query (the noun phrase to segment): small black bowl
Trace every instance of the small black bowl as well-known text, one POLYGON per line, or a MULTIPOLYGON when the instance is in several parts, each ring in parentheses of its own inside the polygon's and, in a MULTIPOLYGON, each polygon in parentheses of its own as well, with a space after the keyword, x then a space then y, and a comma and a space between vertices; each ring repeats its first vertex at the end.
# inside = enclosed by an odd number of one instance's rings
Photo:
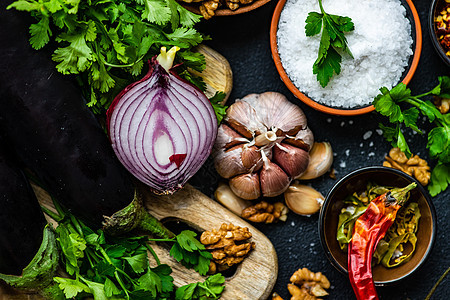
POLYGON ((436 236, 436 216, 433 204, 428 194, 419 182, 410 176, 403 172, 390 168, 378 166, 366 167, 354 171, 345 176, 336 183, 327 195, 320 212, 319 221, 319 233, 322 246, 328 259, 336 269, 344 274, 347 274, 347 253, 341 250, 336 239, 338 219, 341 210, 344 206, 343 199, 355 192, 361 192, 365 190, 368 182, 373 182, 379 185, 398 187, 403 187, 413 182, 417 182, 417 187, 411 191, 410 198, 408 201, 413 201, 418 203, 421 214, 418 227, 416 248, 410 260, 399 266, 392 268, 386 268, 382 265, 378 265, 373 268, 373 278, 376 285, 381 286, 393 284, 411 274, 423 264, 430 253, 436 236))
POLYGON ((438 8, 445 3, 445 0, 433 0, 430 8, 428 20, 428 24, 430 35, 431 40, 433 45, 440 57, 446 64, 448 66, 450 66, 450 57, 446 55, 446 54, 439 42, 435 27, 435 21, 434 23, 435 16, 439 13, 438 8))

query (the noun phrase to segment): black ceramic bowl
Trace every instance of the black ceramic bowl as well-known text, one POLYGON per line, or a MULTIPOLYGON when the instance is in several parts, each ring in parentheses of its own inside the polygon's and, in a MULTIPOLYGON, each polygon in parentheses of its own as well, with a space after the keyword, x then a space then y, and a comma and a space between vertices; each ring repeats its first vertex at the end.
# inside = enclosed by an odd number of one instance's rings
POLYGON ((448 66, 450 66, 450 57, 446 55, 446 54, 439 42, 437 32, 436 33, 435 17, 439 16, 440 11, 445 4, 445 0, 433 0, 430 8, 428 20, 428 25, 430 33, 430 35, 433 45, 440 57, 447 65, 448 66))
POLYGON ((336 238, 338 219, 341 210, 344 206, 343 199, 355 192, 361 192, 365 190, 368 182, 373 182, 379 185, 398 187, 403 187, 412 182, 417 182, 417 187, 411 191, 409 202, 413 201, 418 203, 421 214, 417 235, 416 249, 409 261, 397 267, 387 269, 381 265, 378 265, 373 268, 373 276, 375 284, 379 286, 395 283, 399 280, 404 278, 412 273, 423 264, 430 252, 435 239, 436 231, 436 219, 434 207, 428 194, 422 186, 413 178, 403 172, 390 168, 378 166, 372 167, 365 167, 352 172, 345 176, 335 184, 328 194, 321 209, 319 219, 319 232, 322 246, 330 262, 342 273, 347 274, 347 253, 341 250, 336 238))

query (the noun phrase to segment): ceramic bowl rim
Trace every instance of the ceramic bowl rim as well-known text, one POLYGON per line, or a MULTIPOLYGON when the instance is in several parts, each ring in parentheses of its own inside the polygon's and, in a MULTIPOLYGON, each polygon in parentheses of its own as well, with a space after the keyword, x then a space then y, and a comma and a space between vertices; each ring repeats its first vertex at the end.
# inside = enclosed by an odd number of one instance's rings
POLYGON ((325 240, 324 228, 325 214, 326 208, 330 205, 332 197, 337 189, 347 182, 349 179, 369 171, 384 171, 389 172, 404 178, 411 182, 415 182, 420 192, 424 197, 430 209, 432 228, 429 244, 421 260, 409 272, 394 280, 382 281, 375 281, 375 285, 380 286, 391 285, 405 278, 416 271, 419 267, 423 265, 426 260, 429 256, 434 245, 437 232, 437 222, 435 209, 431 197, 425 189, 416 179, 401 171, 392 168, 381 166, 370 166, 357 169, 349 173, 337 181, 326 195, 325 200, 319 214, 318 227, 321 245, 325 253, 327 258, 334 267, 341 273, 348 276, 348 271, 341 266, 334 258, 325 240))
POLYGON ((434 28, 434 13, 437 3, 442 0, 433 0, 432 2, 431 0, 431 4, 428 17, 428 26, 429 30, 430 38, 432 41, 433 46, 440 57, 447 65, 448 66, 450 66, 450 57, 448 57, 445 53, 443 49, 440 45, 435 31, 434 28))
MULTIPOLYGON (((270 31, 270 45, 273 59, 277 70, 282 80, 287 87, 296 97, 309 106, 319 111, 332 115, 349 116, 353 116, 365 114, 373 111, 376 109, 372 104, 361 108, 351 109, 345 109, 330 107, 317 102, 308 97, 295 86, 288 76, 282 65, 278 51, 277 40, 277 35, 278 25, 281 13, 287 0, 279 0, 274 11, 271 22, 270 31)), ((417 68, 422 49, 422 30, 419 16, 412 0, 405 0, 408 5, 414 19, 415 35, 415 41, 416 45, 414 51, 413 58, 409 69, 402 81, 407 85, 411 80, 417 68)))

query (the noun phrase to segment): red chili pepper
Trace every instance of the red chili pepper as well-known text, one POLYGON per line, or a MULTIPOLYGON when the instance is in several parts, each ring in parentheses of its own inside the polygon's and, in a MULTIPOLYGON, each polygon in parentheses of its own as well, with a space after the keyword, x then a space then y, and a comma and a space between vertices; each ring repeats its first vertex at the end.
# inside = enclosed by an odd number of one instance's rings
POLYGON ((397 212, 407 199, 407 193, 411 190, 416 187, 416 183, 412 183, 404 188, 395 188, 371 201, 365 213, 358 218, 355 223, 353 235, 349 245, 348 258, 348 267, 350 280, 356 296, 358 300, 374 300, 378 298, 373 279, 371 265, 373 254, 379 241, 383 238, 386 232, 393 223, 396 217, 397 212))

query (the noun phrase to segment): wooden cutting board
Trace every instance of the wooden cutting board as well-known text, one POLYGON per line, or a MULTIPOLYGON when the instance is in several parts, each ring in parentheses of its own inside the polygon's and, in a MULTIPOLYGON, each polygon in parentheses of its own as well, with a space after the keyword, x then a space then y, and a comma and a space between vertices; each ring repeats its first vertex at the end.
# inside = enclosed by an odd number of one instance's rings
MULTIPOLYGON (((144 190, 145 204, 148 211, 160 220, 178 220, 188 224, 199 231, 210 230, 214 228, 219 229, 222 223, 231 223, 243 227, 248 227, 253 236, 251 240, 256 243, 256 248, 251 253, 238 267, 234 274, 226 278, 225 289, 221 299, 228 300, 249 299, 247 300, 265 299, 269 298, 277 277, 278 269, 277 256, 274 248, 268 238, 255 228, 219 204, 191 186, 187 184, 183 189, 171 196, 157 196, 148 191, 144 190)), ((200 45, 195 50, 205 55, 206 65, 205 71, 196 75, 203 77, 207 87, 206 96, 211 97, 217 91, 222 91, 226 93, 226 101, 232 89, 232 72, 228 62, 221 54, 206 46, 200 45)), ((161 261, 170 265, 173 271, 174 284, 178 286, 206 279, 192 270, 187 269, 170 257, 168 249, 157 245, 152 246, 161 261)), ((23 294, 0 282, 0 300, 43 300, 38 294, 23 294)), ((34 189, 41 203, 48 207, 52 207, 51 200, 46 192, 38 188, 34 189)))
MULTIPOLYGON (((187 184, 183 189, 171 196, 156 196, 147 190, 143 191, 145 207, 150 213, 161 221, 170 220, 176 220, 186 223, 198 231, 202 231, 220 227, 222 223, 230 223, 243 227, 248 227, 252 235, 251 241, 255 242, 256 248, 251 253, 237 268, 234 274, 226 278, 225 289, 221 299, 228 300, 246 299, 250 300, 259 299, 264 300, 268 298, 276 281, 278 270, 277 256, 274 248, 269 239, 263 234, 251 225, 219 204, 191 186, 187 184)), ((167 264, 173 269, 174 285, 179 286, 206 279, 193 270, 184 267, 169 255, 169 249, 153 243, 152 247, 162 262, 167 264)), ((42 299, 39 295, 21 293, 4 285, 0 285, 0 300, 38 300, 42 299)), ((53 210, 52 200, 46 192, 39 188, 34 186, 35 191, 41 204, 53 210)), ((152 259, 149 253, 150 261, 152 259)))

